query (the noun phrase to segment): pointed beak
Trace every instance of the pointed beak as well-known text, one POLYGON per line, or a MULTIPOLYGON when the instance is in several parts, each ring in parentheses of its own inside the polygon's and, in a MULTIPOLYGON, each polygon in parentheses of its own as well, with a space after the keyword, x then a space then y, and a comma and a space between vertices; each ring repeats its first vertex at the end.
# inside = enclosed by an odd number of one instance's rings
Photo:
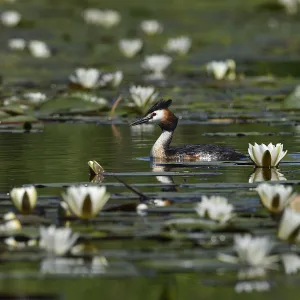
POLYGON ((145 117, 143 117, 131 123, 130 126, 133 126, 143 124, 148 122, 151 118, 152 117, 147 116, 145 117))

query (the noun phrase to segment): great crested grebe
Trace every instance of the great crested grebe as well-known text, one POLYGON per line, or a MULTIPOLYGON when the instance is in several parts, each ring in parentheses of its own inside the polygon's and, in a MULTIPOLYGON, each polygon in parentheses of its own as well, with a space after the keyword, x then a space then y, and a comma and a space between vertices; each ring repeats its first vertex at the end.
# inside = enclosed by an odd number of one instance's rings
POLYGON ((132 126, 148 123, 155 123, 159 125, 162 130, 162 133, 153 146, 151 150, 150 156, 152 159, 173 160, 179 161, 190 160, 210 161, 217 160, 223 161, 244 159, 247 157, 240 152, 234 150, 230 148, 220 146, 212 144, 198 144, 194 145, 190 144, 181 146, 171 147, 170 146, 171 141, 179 119, 168 109, 172 102, 172 100, 160 100, 153 105, 143 117, 130 124, 132 126))

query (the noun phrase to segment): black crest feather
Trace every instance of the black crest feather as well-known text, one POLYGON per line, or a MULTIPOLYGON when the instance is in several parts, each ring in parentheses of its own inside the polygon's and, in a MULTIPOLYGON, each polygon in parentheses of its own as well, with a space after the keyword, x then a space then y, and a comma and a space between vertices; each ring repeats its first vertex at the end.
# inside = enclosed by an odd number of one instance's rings
POLYGON ((172 103, 172 100, 171 99, 167 100, 164 100, 162 99, 157 102, 149 109, 145 115, 147 115, 157 110, 167 109, 172 103))

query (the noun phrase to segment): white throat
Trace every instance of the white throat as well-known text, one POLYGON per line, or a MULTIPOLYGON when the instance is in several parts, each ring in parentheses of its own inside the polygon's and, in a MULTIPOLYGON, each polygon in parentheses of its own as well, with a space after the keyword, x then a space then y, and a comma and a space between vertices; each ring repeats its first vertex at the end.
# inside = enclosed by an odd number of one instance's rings
POLYGON ((173 131, 167 131, 163 130, 163 131, 153 146, 151 150, 150 156, 156 158, 167 158, 167 156, 166 152, 172 140, 173 135, 173 131))

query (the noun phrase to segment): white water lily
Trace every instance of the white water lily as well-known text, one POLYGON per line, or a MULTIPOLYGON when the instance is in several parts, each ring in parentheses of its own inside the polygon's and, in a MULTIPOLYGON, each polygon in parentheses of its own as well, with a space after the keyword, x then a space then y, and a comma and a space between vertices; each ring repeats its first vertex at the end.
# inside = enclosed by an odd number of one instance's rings
POLYGON ((234 208, 232 204, 229 204, 227 199, 223 197, 217 196, 213 196, 209 197, 205 196, 202 196, 202 200, 201 202, 196 204, 195 209, 198 215, 201 217, 205 218, 205 217, 218 222, 223 223, 221 224, 228 222, 233 216, 233 210, 234 208))
POLYGON ((24 39, 20 38, 13 38, 8 41, 8 47, 13 50, 20 50, 20 51, 25 49, 26 45, 26 41, 24 39))
POLYGON ((7 27, 13 27, 17 26, 20 22, 22 17, 20 13, 16 11, 10 10, 12 11, 6 11, 2 13, 1 14, 0 18, 3 25, 7 27))
POLYGON ((278 237, 283 240, 289 240, 299 242, 300 240, 299 230, 300 226, 300 213, 296 211, 290 207, 286 207, 284 211, 279 224, 278 233, 278 237))
POLYGON ((269 254, 272 250, 273 244, 268 237, 252 237, 249 233, 244 235, 235 235, 234 240, 234 249, 237 255, 238 256, 233 256, 225 254, 219 254, 218 257, 220 260, 231 263, 239 263, 246 264, 252 267, 272 267, 273 264, 278 261, 279 257, 277 255, 269 256, 269 254))
POLYGON ((103 187, 93 186, 72 186, 66 189, 66 193, 63 194, 64 201, 67 203, 72 213, 76 216, 83 219, 89 219, 95 217, 98 213, 103 207, 110 198, 110 194, 106 191, 106 187, 102 186, 103 187))
POLYGON ((142 49, 143 43, 141 39, 123 39, 119 41, 119 48, 122 54, 127 57, 130 58, 134 57, 138 52, 142 49))
POLYGON ((168 40, 164 48, 166 50, 164 51, 176 53, 180 55, 185 55, 189 50, 191 46, 191 40, 189 37, 185 36, 179 36, 181 37, 167 39, 168 40))
POLYGON ((153 35, 161 33, 163 30, 163 26, 159 21, 155 20, 145 20, 141 22, 140 26, 143 32, 147 34, 148 35, 153 35))
POLYGON ((123 75, 122 71, 117 71, 113 73, 106 73, 102 75, 99 81, 99 85, 102 87, 104 87, 109 86, 114 88, 119 86, 123 79, 123 75))
POLYGON ((283 6, 286 11, 287 14, 293 15, 297 13, 299 8, 299 0, 278 0, 278 3, 283 6))
POLYGON ((3 231, 17 231, 21 229, 22 227, 20 222, 17 218, 15 214, 13 212, 9 212, 5 214, 4 214, 3 218, 4 224, 1 224, 0 227, 0 232, 3 231))
POLYGON ((287 151, 283 151, 283 144, 279 143, 278 142, 275 146, 271 143, 268 145, 263 144, 259 145, 257 143, 253 144, 255 145, 249 144, 248 151, 250 157, 253 162, 255 163, 256 167, 277 167, 279 163, 284 157, 287 153, 287 151))
POLYGON ((105 98, 99 97, 96 96, 88 93, 81 92, 78 92, 70 94, 71 97, 75 97, 87 102, 94 103, 99 105, 104 106, 108 104, 108 102, 105 98))
POLYGON ((30 42, 29 40, 28 48, 31 55, 37 58, 49 58, 51 55, 51 51, 47 44, 45 42, 37 40, 31 40, 30 42))
POLYGON ((99 87, 100 85, 100 80, 101 72, 98 70, 94 68, 87 68, 89 69, 81 68, 77 68, 69 77, 70 82, 83 88, 89 89, 93 89, 99 87))
POLYGON ((27 214, 31 213, 34 209, 36 205, 37 197, 37 192, 34 186, 30 186, 30 187, 13 188, 10 192, 10 196, 12 201, 17 209, 23 214, 27 214))
POLYGON ((141 108, 146 107, 152 104, 156 99, 158 95, 158 92, 156 92, 154 87, 148 86, 150 87, 135 86, 131 86, 129 89, 130 95, 133 101, 135 106, 141 108))
POLYGON ((293 274, 297 273, 300 269, 300 258, 297 254, 293 253, 287 253, 289 254, 285 254, 281 255, 281 258, 286 275, 287 274, 293 274))
POLYGON ((147 215, 148 211, 148 205, 145 204, 145 203, 141 203, 137 205, 136 210, 136 211, 138 215, 143 217, 147 215))
POLYGON ((96 25, 100 25, 107 28, 113 27, 119 23, 121 19, 121 17, 120 13, 114 10, 102 10, 93 8, 89 8, 84 11, 83 14, 84 19, 87 23, 96 25))
POLYGON ((161 76, 167 67, 171 64, 172 60, 172 58, 166 55, 149 55, 151 56, 146 56, 142 64, 141 63, 142 68, 143 68, 155 74, 153 75, 161 76))
POLYGON ((226 79, 233 80, 236 78, 236 64, 234 60, 230 59, 223 61, 212 61, 206 64, 206 70, 208 74, 211 74, 218 80, 226 79))
POLYGON ((287 180, 285 176, 276 169, 274 168, 255 168, 252 174, 250 175, 249 179, 249 183, 259 182, 268 181, 285 181, 287 180))
POLYGON ((37 240, 35 239, 31 239, 27 241, 18 241, 13 237, 9 237, 5 239, 4 242, 9 248, 16 249, 22 249, 26 247, 32 247, 37 245, 37 240))
POLYGON ((80 235, 76 233, 72 233, 72 230, 69 228, 57 228, 53 225, 52 225, 47 228, 45 227, 40 227, 40 247, 45 249, 50 255, 54 255, 61 256, 67 253, 75 243, 77 240, 79 236, 80 235))
POLYGON ((43 93, 39 92, 28 92, 23 95, 30 103, 37 104, 44 102, 47 100, 47 96, 43 93))
POLYGON ((296 193, 293 193, 293 190, 291 186, 277 185, 273 185, 265 183, 261 183, 263 184, 258 185, 256 189, 260 197, 262 204, 270 211, 274 213, 278 213, 282 211, 291 201, 296 195, 296 193))

